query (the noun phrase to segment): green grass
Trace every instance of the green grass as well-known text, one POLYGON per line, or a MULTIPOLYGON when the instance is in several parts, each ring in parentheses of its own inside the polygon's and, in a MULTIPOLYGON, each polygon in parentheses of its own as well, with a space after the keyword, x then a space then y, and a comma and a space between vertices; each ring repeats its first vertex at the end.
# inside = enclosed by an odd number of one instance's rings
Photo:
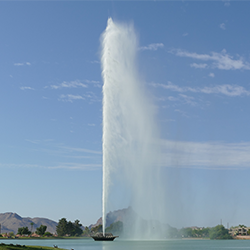
MULTIPOLYGON (((0 246, 0 250, 53 250, 51 249, 55 250, 55 249, 54 247, 38 246, 30 246, 10 244, 5 244, 1 243, 0 246)), ((58 250, 62 250, 64 249, 58 248, 56 248, 58 250)))

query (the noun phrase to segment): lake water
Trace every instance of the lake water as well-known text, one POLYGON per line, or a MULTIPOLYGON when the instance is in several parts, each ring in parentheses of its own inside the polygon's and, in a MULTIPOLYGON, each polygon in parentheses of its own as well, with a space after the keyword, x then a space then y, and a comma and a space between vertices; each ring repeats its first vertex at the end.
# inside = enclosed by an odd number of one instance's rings
POLYGON ((66 249, 83 250, 147 250, 209 250, 217 250, 221 249, 226 250, 250 249, 250 240, 179 240, 145 241, 132 241, 126 240, 116 239, 112 242, 97 242, 91 239, 63 239, 57 240, 53 239, 43 240, 26 240, 14 239, 12 240, 0 239, 0 243, 1 242, 8 244, 12 243, 13 244, 29 245, 48 246, 58 245, 58 247, 66 249))

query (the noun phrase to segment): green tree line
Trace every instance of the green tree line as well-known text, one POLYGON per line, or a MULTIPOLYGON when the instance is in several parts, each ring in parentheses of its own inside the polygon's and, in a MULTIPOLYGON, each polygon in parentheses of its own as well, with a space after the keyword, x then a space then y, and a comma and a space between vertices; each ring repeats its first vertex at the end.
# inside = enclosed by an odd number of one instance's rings
POLYGON ((66 218, 61 218, 63 219, 60 219, 58 224, 56 228, 57 234, 59 236, 67 236, 65 235, 72 236, 78 236, 82 235, 83 231, 81 228, 82 225, 79 220, 75 220, 75 222, 67 221, 66 218))
MULTIPOLYGON (((45 235, 49 236, 53 234, 50 234, 52 233, 46 232, 47 226, 43 225, 39 226, 41 227, 36 228, 36 229, 35 233, 41 236, 45 235)), ((18 227, 18 231, 17 234, 24 235, 29 235, 33 232, 29 230, 28 227, 20 227, 19 229, 18 227)))
POLYGON ((178 230, 175 228, 171 227, 168 231, 168 237, 171 238, 190 238, 188 237, 197 238, 201 238, 220 239, 232 239, 232 236, 229 234, 228 229, 227 229, 222 225, 217 225, 217 226, 210 228, 195 229, 189 228, 183 228, 179 230, 178 230))

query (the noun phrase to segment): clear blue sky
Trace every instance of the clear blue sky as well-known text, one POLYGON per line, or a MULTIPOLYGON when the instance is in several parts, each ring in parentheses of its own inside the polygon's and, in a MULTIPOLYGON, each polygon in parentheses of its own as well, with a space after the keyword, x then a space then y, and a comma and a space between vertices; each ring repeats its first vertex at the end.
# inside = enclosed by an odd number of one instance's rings
POLYGON ((109 17, 121 22, 133 22, 139 38, 138 63, 140 74, 158 109, 158 122, 161 134, 164 172, 166 180, 166 188, 168 223, 174 226, 215 226, 222 220, 224 224, 234 225, 243 224, 250 226, 249 212, 250 140, 249 126, 250 70, 250 38, 249 34, 250 20, 249 16, 250 2, 226 1, 199 2, 195 1, 146 1, 131 2, 109 1, 33 1, 1 1, 0 6, 0 68, 0 111, 1 123, 0 142, 1 212, 15 212, 24 217, 46 217, 57 221, 64 216, 69 220, 79 219, 84 226, 94 222, 101 216, 102 173, 102 84, 100 60, 100 36, 104 30, 109 17))

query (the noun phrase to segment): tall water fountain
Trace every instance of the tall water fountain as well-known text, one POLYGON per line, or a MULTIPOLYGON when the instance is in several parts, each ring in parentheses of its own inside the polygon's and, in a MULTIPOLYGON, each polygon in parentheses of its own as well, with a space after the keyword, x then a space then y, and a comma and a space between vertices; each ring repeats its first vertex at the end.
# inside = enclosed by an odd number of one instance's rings
POLYGON ((102 64, 103 90, 103 193, 102 197, 103 211, 103 232, 105 235, 106 219, 106 214, 113 208, 109 201, 114 190, 119 193, 116 198, 126 200, 131 207, 138 213, 140 217, 146 219, 148 223, 143 220, 133 218, 133 228, 129 228, 134 238, 148 238, 157 237, 159 226, 155 220, 156 214, 159 218, 164 212, 164 206, 163 193, 161 189, 161 182, 159 176, 159 160, 160 162, 158 143, 158 130, 155 121, 155 110, 146 92, 143 82, 139 76, 136 63, 136 57, 138 49, 138 41, 132 24, 124 24, 115 22, 109 17, 106 29, 102 35, 102 55, 101 60, 102 64))

